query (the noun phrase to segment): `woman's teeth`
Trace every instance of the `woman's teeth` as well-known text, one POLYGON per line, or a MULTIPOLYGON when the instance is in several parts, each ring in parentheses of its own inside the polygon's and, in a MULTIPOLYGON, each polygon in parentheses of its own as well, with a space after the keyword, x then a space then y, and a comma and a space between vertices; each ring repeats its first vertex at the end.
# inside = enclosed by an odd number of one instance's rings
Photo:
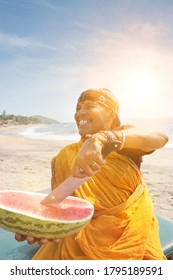
POLYGON ((87 120, 80 120, 79 123, 79 125, 83 125, 89 123, 91 121, 87 120))

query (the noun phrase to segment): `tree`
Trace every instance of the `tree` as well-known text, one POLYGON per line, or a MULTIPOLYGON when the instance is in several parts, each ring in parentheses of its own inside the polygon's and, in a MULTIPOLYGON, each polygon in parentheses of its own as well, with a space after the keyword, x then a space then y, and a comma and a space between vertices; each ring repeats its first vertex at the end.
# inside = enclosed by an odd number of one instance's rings
POLYGON ((5 120, 6 116, 6 111, 4 109, 1 116, 2 117, 0 118, 5 120))

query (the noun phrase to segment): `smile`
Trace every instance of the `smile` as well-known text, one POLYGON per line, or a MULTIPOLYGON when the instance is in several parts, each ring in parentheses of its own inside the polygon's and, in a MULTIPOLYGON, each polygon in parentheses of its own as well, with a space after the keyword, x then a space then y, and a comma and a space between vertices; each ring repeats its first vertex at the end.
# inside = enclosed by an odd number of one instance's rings
POLYGON ((91 122, 89 121, 91 120, 80 120, 78 123, 79 126, 84 125, 91 122))

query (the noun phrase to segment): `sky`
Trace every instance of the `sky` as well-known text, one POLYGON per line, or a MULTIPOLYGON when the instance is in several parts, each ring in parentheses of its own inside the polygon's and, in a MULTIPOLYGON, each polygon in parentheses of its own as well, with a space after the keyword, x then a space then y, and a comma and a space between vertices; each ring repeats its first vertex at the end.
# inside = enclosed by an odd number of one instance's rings
POLYGON ((0 0, 0 115, 5 110, 6 114, 24 115, 25 116, 40 115, 63 122, 69 122, 74 121, 74 113, 77 100, 81 92, 90 88, 107 88, 113 92, 119 100, 120 106, 120 117, 123 119, 173 117, 173 80, 172 76, 173 70, 173 0, 167 0, 63 0, 0 0))

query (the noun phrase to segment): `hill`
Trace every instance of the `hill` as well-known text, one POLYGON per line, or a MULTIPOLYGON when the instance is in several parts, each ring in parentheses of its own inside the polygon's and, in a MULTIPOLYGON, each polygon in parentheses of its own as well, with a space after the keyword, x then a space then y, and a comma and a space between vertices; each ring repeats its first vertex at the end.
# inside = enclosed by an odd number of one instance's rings
POLYGON ((58 121, 53 119, 38 115, 28 117, 28 116, 15 115, 11 114, 12 115, 6 114, 5 109, 2 114, 1 116, 0 114, 0 126, 18 125, 36 124, 54 124, 59 123, 58 121))
POLYGON ((58 121, 53 119, 38 115, 36 115, 32 116, 33 119, 37 119, 40 123, 45 124, 56 124, 61 122, 58 121))

